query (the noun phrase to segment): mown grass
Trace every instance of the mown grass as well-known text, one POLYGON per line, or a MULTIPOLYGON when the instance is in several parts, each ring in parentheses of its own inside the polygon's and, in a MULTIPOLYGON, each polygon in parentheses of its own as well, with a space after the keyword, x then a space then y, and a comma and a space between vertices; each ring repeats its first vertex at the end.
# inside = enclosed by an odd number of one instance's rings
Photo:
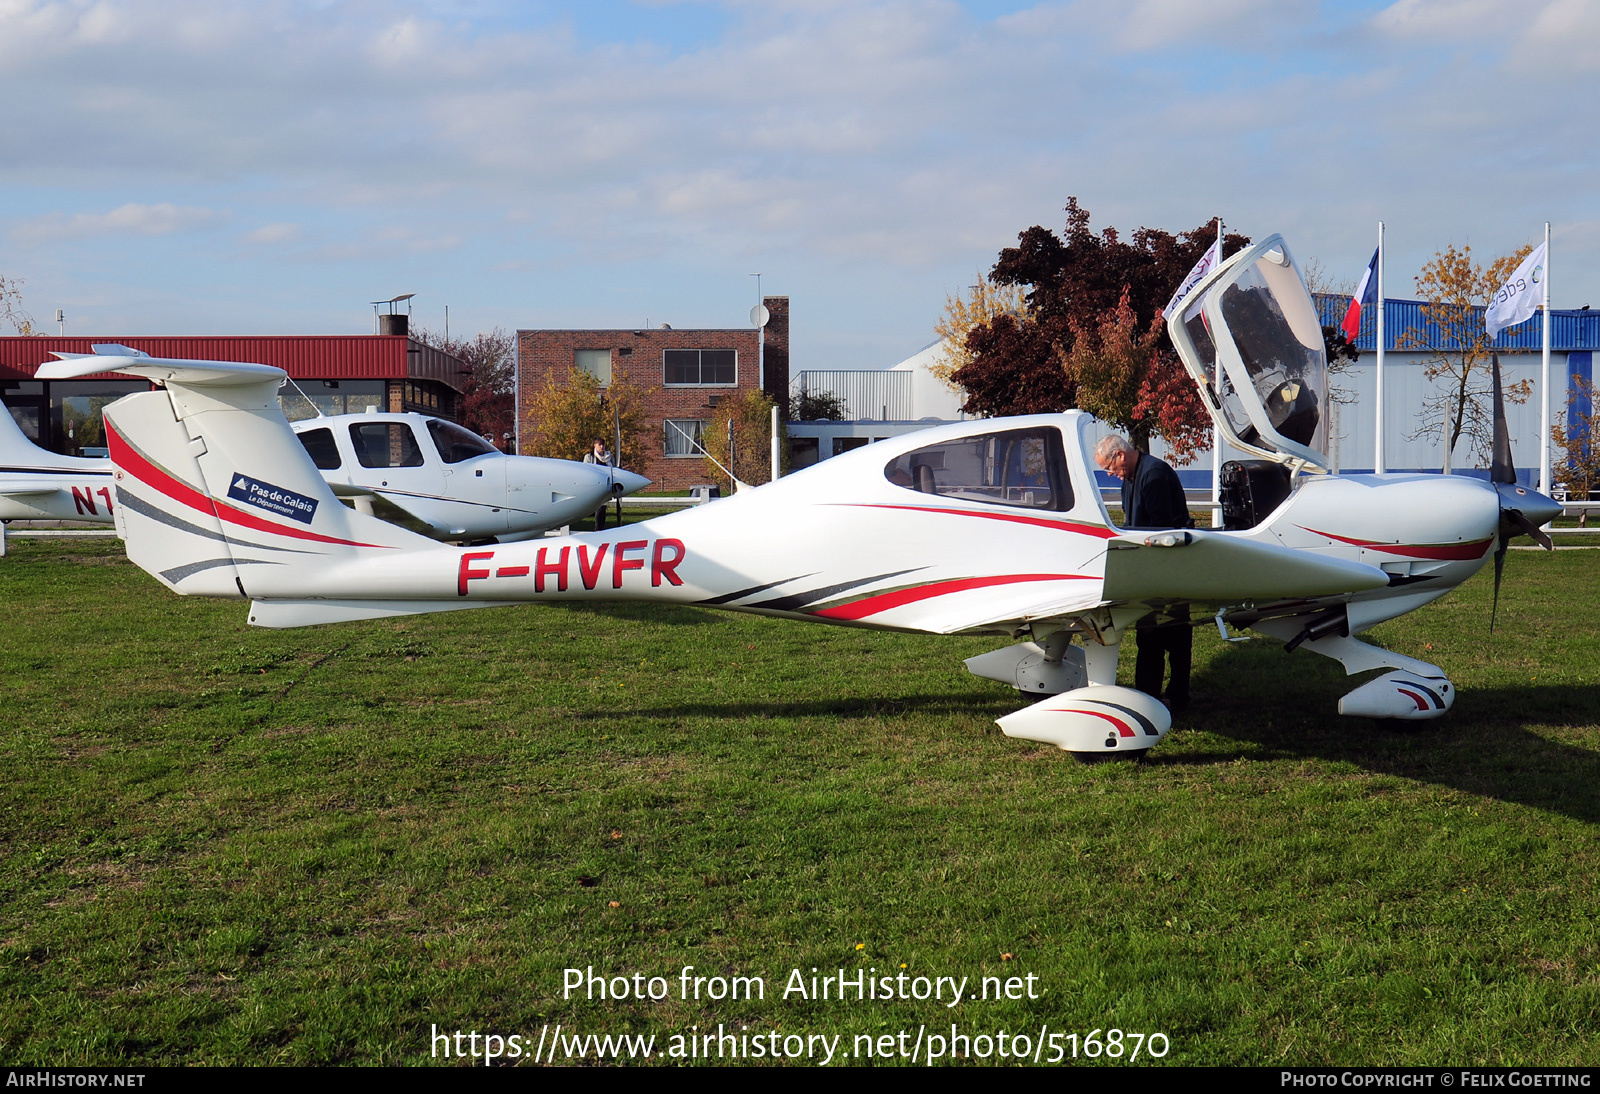
POLYGON ((1488 571, 1447 600, 1376 630, 1375 639, 1445 666, 1460 689, 1447 720, 1397 729, 1337 717, 1336 698, 1351 686, 1333 663, 1262 640, 1226 646, 1211 628, 1196 632, 1196 709, 1145 764, 1081 766, 1062 753, 1002 737, 992 720, 1020 705, 1010 689, 966 675, 960 659, 1002 643, 883 634, 684 609, 527 607, 286 632, 250 630, 241 604, 176 599, 121 558, 117 541, 14 542, 0 566, 2 731, 0 744, 0 1057, 10 1064, 428 1062, 431 1027, 527 1034, 557 1020, 583 1032, 716 1026, 851 1035, 958 1021, 969 1032, 1028 1029, 1164 1031, 1179 1063, 1595 1063, 1600 952, 1600 645, 1595 626, 1600 554, 1510 554, 1496 633, 1490 637, 1488 571), (929 975, 1038 975, 1042 999, 962 1004, 783 1001, 789 969, 898 968, 929 975), (562 999, 562 969, 592 965, 609 973, 765 975, 765 1002, 608 1003, 562 999))

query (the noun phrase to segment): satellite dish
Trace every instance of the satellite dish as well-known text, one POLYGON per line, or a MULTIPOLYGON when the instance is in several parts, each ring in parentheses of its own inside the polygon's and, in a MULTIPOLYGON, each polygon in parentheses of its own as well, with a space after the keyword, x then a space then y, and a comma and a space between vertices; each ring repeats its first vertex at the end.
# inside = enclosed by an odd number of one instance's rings
POLYGON ((769 321, 771 317, 769 309, 763 305, 757 304, 752 309, 750 313, 750 321, 753 326, 759 328, 763 328, 769 321))

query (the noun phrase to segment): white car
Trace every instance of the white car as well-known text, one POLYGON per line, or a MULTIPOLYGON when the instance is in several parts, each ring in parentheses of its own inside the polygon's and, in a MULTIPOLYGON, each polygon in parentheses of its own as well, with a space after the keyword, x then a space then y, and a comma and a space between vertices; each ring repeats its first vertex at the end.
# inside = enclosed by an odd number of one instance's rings
POLYGON ((334 493, 352 500, 358 509, 372 513, 374 497, 390 503, 427 527, 427 533, 437 539, 494 539, 503 542, 532 537, 592 515, 601 505, 644 488, 651 481, 640 475, 603 465, 503 454, 483 438, 453 422, 414 413, 368 413, 303 419, 291 425, 334 493))

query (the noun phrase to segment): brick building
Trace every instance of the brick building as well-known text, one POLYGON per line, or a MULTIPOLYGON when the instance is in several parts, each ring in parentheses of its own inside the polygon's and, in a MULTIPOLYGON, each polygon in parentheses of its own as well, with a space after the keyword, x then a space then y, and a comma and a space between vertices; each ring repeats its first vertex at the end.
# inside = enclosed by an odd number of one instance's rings
POLYGON ((594 376, 604 385, 621 376, 651 393, 646 410, 657 439, 647 444, 645 466, 628 468, 652 479, 657 490, 679 490, 708 481, 697 443, 706 424, 723 400, 740 397, 750 390, 763 390, 787 412, 789 393, 789 299, 782 295, 763 298, 771 317, 763 332, 754 328, 683 330, 666 328, 626 330, 518 330, 517 335, 518 417, 520 438, 531 433, 530 409, 534 393, 550 383, 564 383, 574 367, 594 376))

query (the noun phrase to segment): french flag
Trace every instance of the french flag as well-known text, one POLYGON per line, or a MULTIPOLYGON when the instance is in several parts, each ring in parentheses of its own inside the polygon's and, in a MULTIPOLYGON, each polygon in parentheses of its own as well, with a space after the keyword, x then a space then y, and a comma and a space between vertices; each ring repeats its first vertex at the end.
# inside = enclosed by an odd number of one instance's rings
POLYGON ((1379 259, 1379 253, 1376 249, 1355 292, 1342 324, 1342 329, 1348 342, 1354 343, 1360 331, 1361 314, 1363 307, 1376 304, 1377 290, 1377 266, 1379 259))

